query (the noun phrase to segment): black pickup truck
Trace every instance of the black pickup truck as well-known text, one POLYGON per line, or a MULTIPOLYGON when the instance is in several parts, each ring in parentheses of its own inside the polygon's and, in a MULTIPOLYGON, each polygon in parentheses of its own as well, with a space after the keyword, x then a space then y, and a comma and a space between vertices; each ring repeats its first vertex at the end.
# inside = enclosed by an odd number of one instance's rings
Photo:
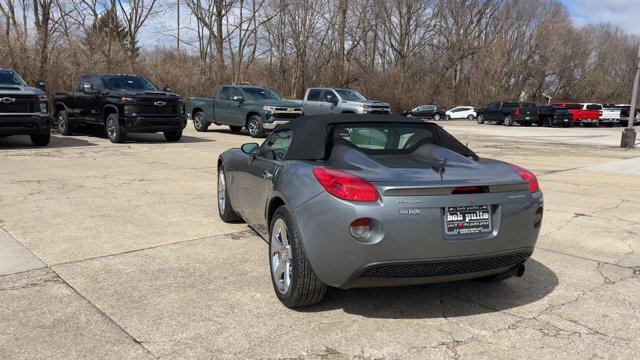
POLYGON ((118 74, 91 74, 82 76, 71 93, 54 93, 53 97, 54 117, 58 129, 64 135, 72 135, 79 125, 93 125, 103 127, 110 141, 116 143, 123 141, 128 133, 144 133, 163 132, 167 141, 179 141, 186 123, 186 119, 184 102, 178 95, 170 93, 168 89, 161 91, 150 81, 144 77, 118 74))
POLYGON ((493 122, 497 124, 502 124, 508 126, 518 123, 525 126, 529 126, 534 123, 538 122, 537 108, 535 104, 531 103, 511 102, 494 102, 484 108, 477 110, 477 115, 476 119, 478 124, 493 122))
POLYGON ((44 82, 38 81, 36 87, 30 87, 25 82, 17 73, 12 70, 6 69, 0 69, 0 137, 4 137, 14 135, 29 135, 33 144, 37 146, 45 146, 49 144, 50 140, 50 130, 49 109, 46 95, 44 91, 44 82))

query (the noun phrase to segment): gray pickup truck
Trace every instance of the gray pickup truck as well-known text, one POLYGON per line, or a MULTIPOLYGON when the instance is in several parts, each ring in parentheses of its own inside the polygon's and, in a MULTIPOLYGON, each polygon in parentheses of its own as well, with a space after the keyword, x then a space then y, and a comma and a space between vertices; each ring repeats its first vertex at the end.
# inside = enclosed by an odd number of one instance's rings
POLYGON ((303 115, 302 108, 298 102, 282 99, 271 90, 255 86, 246 86, 226 85, 221 87, 214 98, 198 97, 189 98, 187 109, 187 113, 193 120, 195 130, 201 132, 207 130, 211 123, 218 125, 228 125, 233 132, 239 132, 244 126, 252 137, 264 137, 266 131, 273 129, 276 125, 288 122, 289 120, 303 115))
POLYGON ((305 115, 335 114, 344 113, 369 114, 390 114, 390 105, 384 102, 369 100, 356 91, 348 89, 334 88, 310 88, 306 90, 302 104, 303 110, 305 115))
POLYGON ((44 91, 44 82, 40 81, 37 82, 37 88, 28 86, 22 78, 17 73, 12 70, 0 68, 0 137, 16 135, 29 135, 33 144, 37 146, 45 146, 49 144, 50 140, 50 129, 49 108, 47 98, 44 91))

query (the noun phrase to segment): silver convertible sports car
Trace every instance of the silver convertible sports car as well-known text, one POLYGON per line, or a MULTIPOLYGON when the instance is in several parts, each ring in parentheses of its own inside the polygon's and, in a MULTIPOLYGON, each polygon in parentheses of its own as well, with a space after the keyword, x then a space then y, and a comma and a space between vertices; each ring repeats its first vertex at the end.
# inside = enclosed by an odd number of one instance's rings
POLYGON ((524 263, 532 254, 541 225, 543 213, 543 196, 534 174, 518 166, 495 160, 481 158, 437 125, 419 120, 397 116, 344 114, 298 118, 276 128, 262 145, 249 143, 221 154, 218 163, 218 206, 221 219, 227 222, 245 221, 269 243, 269 262, 275 293, 286 307, 312 305, 322 299, 328 286, 343 288, 418 284, 478 278, 500 280, 524 274, 524 263))

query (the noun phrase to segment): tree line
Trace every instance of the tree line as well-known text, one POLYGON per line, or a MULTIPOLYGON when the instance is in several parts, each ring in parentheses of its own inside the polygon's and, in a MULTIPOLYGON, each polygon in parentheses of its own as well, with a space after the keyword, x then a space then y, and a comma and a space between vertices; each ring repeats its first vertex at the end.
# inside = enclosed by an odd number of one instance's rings
POLYGON ((49 91, 68 91, 80 74, 95 72, 135 73, 147 76, 159 86, 167 85, 183 96, 209 96, 223 83, 248 83, 266 86, 289 98, 300 98, 308 86, 333 86, 355 88, 367 97, 390 101, 395 112, 424 103, 439 103, 449 107, 462 104, 480 106, 494 100, 520 100, 543 102, 547 99, 627 103, 635 70, 638 38, 611 24, 579 26, 572 21, 566 8, 556 0, 61 0, 0 0, 0 67, 12 67, 28 81, 45 80, 49 91))

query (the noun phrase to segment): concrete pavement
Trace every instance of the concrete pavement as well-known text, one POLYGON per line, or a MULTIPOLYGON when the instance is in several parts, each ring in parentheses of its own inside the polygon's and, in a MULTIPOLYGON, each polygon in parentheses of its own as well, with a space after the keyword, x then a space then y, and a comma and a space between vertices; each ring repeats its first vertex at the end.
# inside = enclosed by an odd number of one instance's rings
POLYGON ((15 359, 146 359, 223 358, 402 359, 563 358, 635 358, 640 346, 640 176, 636 171, 640 150, 624 150, 594 142, 572 140, 612 129, 547 129, 474 125, 466 122, 451 122, 444 125, 481 155, 513 162, 537 172, 545 197, 545 217, 538 245, 524 277, 493 285, 474 281, 413 287, 330 291, 322 304, 307 309, 289 310, 280 305, 271 289, 265 243, 243 224, 226 225, 218 219, 215 206, 215 159, 220 152, 253 139, 217 127, 204 134, 188 129, 184 143, 166 144, 160 135, 137 135, 129 143, 114 145, 99 136, 54 137, 50 149, 30 148, 28 139, 0 138, 0 225, 8 234, 0 234, 0 270, 0 300, 0 358, 15 359), (8 265, 10 247, 20 261, 8 265))

